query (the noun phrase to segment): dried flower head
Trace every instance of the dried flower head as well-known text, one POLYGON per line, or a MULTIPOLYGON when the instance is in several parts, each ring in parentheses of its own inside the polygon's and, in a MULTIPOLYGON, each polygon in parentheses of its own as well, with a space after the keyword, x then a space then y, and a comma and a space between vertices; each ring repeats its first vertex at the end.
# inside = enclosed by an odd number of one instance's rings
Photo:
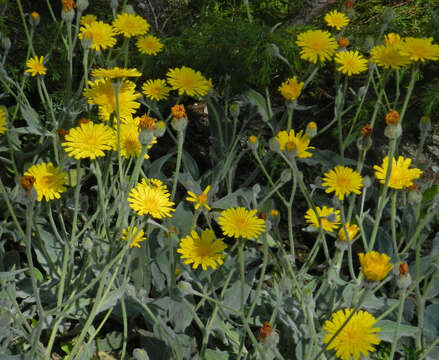
POLYGON ((171 112, 173 116, 173 120, 176 122, 180 120, 182 118, 186 118, 184 119, 188 120, 184 106, 185 105, 179 104, 181 105, 175 105, 171 108, 171 112))
POLYGON ((57 133, 60 138, 64 140, 66 135, 70 132, 69 131, 61 128, 60 128, 56 130, 57 133))
POLYGON ((142 130, 152 131, 156 130, 157 126, 156 127, 157 119, 150 117, 145 114, 141 116, 138 125, 139 129, 142 130))
POLYGON ((74 8, 76 8, 76 5, 74 1, 72 0, 61 0, 62 6, 64 11, 67 12, 71 11, 74 8))
POLYGON ((395 110, 391 110, 386 114, 385 118, 386 122, 387 125, 398 124, 399 122, 399 113, 395 110))
POLYGON ((370 137, 372 135, 373 129, 369 124, 368 124, 364 126, 361 131, 361 135, 364 137, 370 137))
POLYGON ((350 43, 348 39, 344 37, 340 36, 337 41, 339 46, 342 47, 346 48, 350 43))
POLYGON ((24 175, 21 179, 20 181, 21 185, 26 191, 26 195, 29 195, 30 191, 33 187, 33 183, 34 184, 36 180, 34 176, 26 175, 24 175))

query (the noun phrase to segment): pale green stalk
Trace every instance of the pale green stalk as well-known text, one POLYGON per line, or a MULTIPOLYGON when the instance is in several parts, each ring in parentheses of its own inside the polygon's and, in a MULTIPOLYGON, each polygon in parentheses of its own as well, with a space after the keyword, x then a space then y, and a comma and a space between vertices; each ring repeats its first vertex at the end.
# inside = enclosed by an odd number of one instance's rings
POLYGON ((113 82, 114 91, 116 108, 116 117, 117 125, 116 130, 117 128, 117 150, 118 166, 119 178, 120 186, 124 187, 125 182, 123 178, 123 172, 121 155, 120 128, 120 122, 121 124, 120 115, 119 92, 120 88, 122 84, 122 80, 117 78, 116 82, 113 82))
MULTIPOLYGON (((399 303, 399 308, 397 318, 397 322, 396 327, 394 333, 393 341, 391 343, 391 349, 389 357, 389 360, 393 360, 398 342, 400 327, 402 320, 403 313, 405 300, 408 294, 405 290, 407 289, 400 289, 400 294, 401 300, 399 303)), ((421 329, 420 327, 419 330, 421 329)), ((421 332, 420 330, 419 333, 421 332)))
POLYGON ((173 201, 176 193, 179 175, 182 157, 184 138, 184 130, 180 130, 182 131, 178 131, 178 138, 177 153, 176 170, 175 168, 174 178, 171 196, 171 201, 173 201))
POLYGON ((32 55, 35 56, 35 52, 33 46, 32 39, 27 26, 26 20, 24 16, 23 8, 21 2, 21 0, 16 0, 20 15, 23 25, 25 31, 25 35, 27 39, 32 55))
POLYGON ((4 199, 10 215, 12 218, 14 224, 21 237, 24 239, 26 235, 21 226, 16 216, 13 208, 9 200, 6 190, 0 176, 0 191, 3 195, 4 199))
POLYGON ((292 119, 294 110, 293 110, 292 106, 288 106, 289 104, 287 103, 287 111, 288 115, 287 120, 287 131, 288 133, 291 129, 292 125, 292 119))

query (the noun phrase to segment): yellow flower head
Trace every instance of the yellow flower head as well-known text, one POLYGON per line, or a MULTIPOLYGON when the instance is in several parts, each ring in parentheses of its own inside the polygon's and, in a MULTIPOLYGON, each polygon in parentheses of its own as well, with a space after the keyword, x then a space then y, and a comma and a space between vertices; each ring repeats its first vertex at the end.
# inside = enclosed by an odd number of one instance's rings
POLYGON ((389 263, 390 257, 385 254, 381 254, 375 251, 373 251, 366 253, 360 253, 358 254, 361 266, 361 270, 366 279, 373 282, 380 281, 384 279, 392 269, 393 265, 389 263))
MULTIPOLYGON (((89 88, 84 90, 84 94, 87 98, 89 104, 94 104, 99 106, 99 114, 102 119, 106 121, 109 121, 111 114, 116 113, 116 101, 113 84, 109 79, 99 79, 93 82, 89 82, 89 88)), ((128 80, 124 80, 119 89, 119 106, 121 119, 125 119, 131 117, 134 112, 140 107, 140 103, 136 101, 138 94, 135 93, 135 83, 128 80)))
POLYGON ((336 54, 335 58, 335 62, 342 65, 336 69, 341 72, 350 76, 354 74, 358 74, 367 70, 367 61, 359 52, 355 50, 356 51, 341 51, 336 54))
POLYGON ((70 129, 69 133, 64 137, 66 141, 61 144, 65 149, 69 157, 72 157, 78 160, 84 158, 89 158, 93 160, 99 157, 106 156, 104 151, 116 149, 116 135, 114 130, 103 124, 94 124, 92 121, 87 123, 82 123, 80 126, 70 129))
POLYGON ((290 151, 296 150, 297 152, 296 156, 300 158, 307 158, 312 156, 312 153, 308 152, 307 150, 315 149, 313 148, 315 147, 309 146, 310 140, 308 136, 301 131, 296 134, 293 129, 288 132, 286 131, 280 131, 277 135, 275 139, 279 142, 281 151, 285 150, 290 151))
POLYGON ((330 12, 325 15, 324 19, 328 26, 333 27, 339 30, 344 27, 349 23, 349 18, 343 13, 339 12, 336 10, 330 12))
POLYGON ((348 167, 338 165, 327 173, 325 173, 323 179, 322 186, 327 187, 326 192, 327 193, 335 192, 335 196, 337 196, 339 200, 344 200, 344 196, 353 192, 358 195, 361 194, 361 189, 363 185, 362 180, 362 176, 357 172, 348 167))
MULTIPOLYGON (((121 124, 120 125, 120 142, 121 156, 126 158, 137 157, 140 155, 141 149, 141 145, 139 139, 139 135, 141 130, 140 125, 141 119, 140 117, 136 117, 128 120, 121 124)), ((157 143, 155 136, 151 143, 147 145, 147 149, 151 148, 153 144, 157 143)), ((145 159, 149 159, 149 155, 145 153, 145 159)))
POLYGON ((158 38, 152 35, 145 35, 147 36, 139 37, 136 42, 137 47, 140 52, 140 53, 148 55, 157 55, 157 53, 161 52, 164 46, 158 38))
POLYGON ((41 163, 33 166, 28 169, 24 174, 26 176, 30 176, 34 177, 35 181, 33 185, 37 193, 37 201, 42 201, 43 196, 46 201, 60 198, 60 193, 64 192, 68 189, 64 186, 67 184, 67 173, 61 171, 61 167, 56 167, 50 162, 48 163, 41 163))
POLYGON ((115 32, 112 26, 101 21, 94 21, 81 27, 78 35, 79 39, 92 40, 90 48, 96 51, 104 50, 108 48, 112 48, 116 43, 115 32))
POLYGON ((346 222, 345 228, 341 227, 338 233, 338 239, 344 242, 349 242, 353 240, 357 234, 360 229, 356 224, 354 224, 347 223, 346 222), (346 233, 347 231, 348 237, 346 237, 346 233), (345 230, 346 227, 346 231, 345 230))
POLYGON ((187 192, 189 196, 190 197, 186 197, 186 200, 190 202, 194 202, 195 204, 195 210, 197 210, 202 206, 206 208, 206 209, 210 211, 211 207, 207 204, 208 202, 208 197, 207 195, 211 188, 209 184, 205 189, 200 195, 196 195, 196 194, 188 190, 187 192))
POLYGON ((191 234, 181 240, 177 252, 181 254, 181 258, 185 259, 184 264, 193 264, 192 268, 196 270, 200 264, 204 272, 210 266, 214 271, 218 265, 222 265, 226 255, 222 253, 227 247, 221 238, 216 239, 214 231, 207 229, 202 232, 200 237, 196 231, 191 231, 191 234))
POLYGON ((151 179, 147 182, 144 178, 140 183, 139 183, 130 191, 128 201, 130 203, 130 207, 139 215, 150 215, 154 218, 160 219, 166 217, 171 217, 171 213, 176 210, 172 208, 175 204, 170 199, 170 195, 165 185, 162 184, 160 180, 151 179))
POLYGON ((409 57, 401 53, 399 46, 392 44, 385 45, 379 45, 372 48, 370 53, 371 57, 369 61, 374 62, 379 66, 386 68, 399 69, 404 66, 408 65, 411 62, 409 57))
POLYGON ((340 223, 340 211, 324 206, 321 208, 317 206, 316 209, 317 213, 311 208, 306 211, 305 218, 306 222, 311 225, 317 229, 321 228, 320 227, 320 223, 321 221, 321 226, 324 231, 331 232, 339 227, 340 223), (318 221, 320 217, 320 222, 318 221))
POLYGON ((7 120, 8 116, 6 108, 4 106, 0 106, 0 135, 4 134, 7 130, 7 120))
POLYGON ((145 241, 146 239, 145 235, 143 230, 139 229, 135 226, 123 230, 122 231, 122 240, 130 242, 129 248, 137 247, 139 248, 141 247, 140 242, 145 241))
POLYGON ((171 89, 167 86, 166 81, 162 79, 158 79, 154 80, 147 80, 142 86, 142 91, 145 95, 149 99, 158 101, 163 100, 168 98, 169 93, 171 89))
POLYGON ((309 30, 299 35, 296 44, 301 46, 300 57, 313 63, 317 63, 318 59, 322 62, 331 59, 336 50, 338 46, 335 40, 329 32, 320 30, 309 30))
POLYGON ((393 33, 389 33, 384 36, 384 41, 385 45, 394 45, 398 44, 401 40, 401 38, 399 34, 393 33))
POLYGON ((128 38, 145 34, 149 30, 150 26, 146 20, 140 16, 135 14, 123 13, 122 14, 118 14, 116 18, 113 22, 113 26, 117 34, 121 34, 128 38))
POLYGON ((439 45, 435 44, 432 44, 433 38, 418 38, 408 37, 403 39, 403 41, 399 43, 401 54, 408 56, 412 61, 418 61, 425 62, 426 60, 439 61, 439 45))
POLYGON ((43 65, 44 59, 42 55, 39 59, 37 55, 35 57, 28 59, 26 62, 27 69, 25 71, 26 73, 30 73, 33 77, 39 75, 45 75, 46 73, 47 68, 43 65))
MULTIPOLYGON (((392 166, 388 186, 394 189, 402 189, 409 186, 413 185, 413 180, 417 179, 421 176, 422 172, 420 169, 416 168, 409 169, 412 160, 409 158, 405 158, 399 155, 398 160, 392 159, 392 166)), ((384 157, 381 167, 377 165, 374 166, 375 173, 375 177, 383 184, 385 183, 386 176, 388 169, 388 157, 384 157)))
POLYGON ((327 350, 335 349, 337 358, 343 360, 359 360, 362 355, 367 359, 370 352, 374 352, 375 348, 371 345, 378 345, 381 341, 376 334, 382 329, 374 327, 376 320, 373 315, 365 311, 361 310, 355 313, 345 326, 344 324, 352 313, 354 309, 343 309, 332 314, 331 320, 325 321, 323 328, 326 332, 323 342, 327 344, 340 329, 343 328, 335 337, 333 341, 327 346, 327 350))
POLYGON ((221 214, 217 221, 221 228, 225 236, 233 237, 237 238, 241 237, 247 239, 252 239, 256 238, 265 231, 265 221, 256 216, 257 210, 255 209, 250 211, 242 207, 236 207, 227 209, 221 212, 221 214))
POLYGON ((80 19, 80 24, 86 26, 84 25, 89 25, 97 21, 97 17, 93 14, 86 14, 88 15, 83 15, 80 19))
POLYGON ((134 68, 129 68, 131 69, 115 67, 114 68, 106 69, 101 68, 95 69, 92 72, 92 77, 98 78, 117 79, 115 78, 137 77, 141 76, 141 74, 138 70, 134 68))
POLYGON ((304 84, 303 82, 298 83, 296 75, 292 78, 290 78, 281 84, 281 85, 278 89, 278 90, 284 98, 288 101, 292 101, 296 100, 299 96, 301 92, 302 88, 304 84))
POLYGON ((173 90, 177 90, 179 95, 185 94, 189 96, 196 97, 204 96, 208 93, 212 86, 211 80, 207 80, 199 71, 196 71, 188 67, 183 66, 180 68, 170 69, 167 74, 167 80, 173 90))

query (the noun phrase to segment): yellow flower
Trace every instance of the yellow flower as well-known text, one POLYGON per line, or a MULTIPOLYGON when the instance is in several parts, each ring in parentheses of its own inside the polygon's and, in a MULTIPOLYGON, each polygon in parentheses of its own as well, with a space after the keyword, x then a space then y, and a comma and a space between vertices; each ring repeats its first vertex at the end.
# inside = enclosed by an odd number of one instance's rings
POLYGON ((207 204, 208 200, 208 196, 207 195, 211 188, 210 184, 205 189, 200 195, 196 195, 196 194, 188 190, 187 192, 189 196, 190 197, 186 197, 186 200, 190 202, 195 202, 195 210, 199 210, 200 206, 204 206, 207 210, 211 211, 211 207, 207 204))
POLYGON ((150 179, 148 183, 144 178, 140 183, 139 183, 130 191, 128 201, 130 203, 130 207, 140 215, 150 215, 154 218, 160 219, 166 217, 171 217, 171 212, 176 211, 172 207, 174 203, 170 201, 170 195, 165 185, 163 185, 160 180, 150 179))
POLYGON ((393 265, 389 263, 390 257, 385 254, 381 254, 375 251, 372 251, 365 254, 360 252, 358 255, 361 266, 361 270, 366 279, 370 281, 380 281, 384 279, 392 269, 393 265))
POLYGON ((116 18, 113 22, 113 26, 117 34, 122 34, 128 38, 145 34, 149 30, 150 26, 147 21, 143 18, 135 14, 124 13, 118 14, 116 18))
POLYGON ((82 16, 80 19, 80 24, 83 25, 89 25, 97 21, 97 17, 93 14, 89 14, 82 16))
POLYGON ((207 80, 200 72, 184 66, 180 68, 170 69, 167 74, 168 82, 171 86, 173 90, 178 90, 179 95, 187 94, 188 96, 197 97, 203 96, 208 93, 212 86, 211 80, 207 80))
POLYGON ((46 73, 47 68, 43 65, 44 58, 42 55, 39 59, 37 55, 35 57, 28 59, 26 62, 27 69, 25 71, 26 73, 30 73, 33 77, 37 75, 45 75, 46 73))
POLYGON ((167 86, 166 81, 161 79, 158 79, 154 80, 147 80, 142 86, 142 91, 148 99, 159 101, 162 100, 167 99, 168 96, 171 89, 167 86))
POLYGON ((162 44, 158 38, 152 35, 145 35, 147 36, 139 37, 137 40, 136 44, 138 49, 142 54, 151 55, 157 55, 157 53, 161 52, 164 45, 162 44))
POLYGON ((4 134, 7 130, 7 120, 8 116, 6 108, 4 106, 0 106, 0 135, 4 134))
POLYGON ((357 234, 360 229, 356 224, 354 224, 346 223, 345 225, 348 238, 346 238, 346 235, 344 227, 341 227, 338 233, 338 239, 344 242, 349 242, 353 240, 357 234))
POLYGON ((270 216, 274 218, 279 216, 279 211, 276 209, 272 209, 270 212, 270 216))
MULTIPOLYGON (((130 119, 120 125, 120 140, 121 156, 126 158, 137 157, 140 155, 141 149, 141 145, 139 140, 139 136, 141 129, 139 128, 140 118, 136 117, 137 118, 130 119)), ((147 147, 149 150, 153 144, 157 143, 155 136, 151 143, 147 147)), ((149 155, 145 153, 145 159, 149 159, 149 155)))
POLYGON ((408 65, 410 62, 410 58, 407 56, 402 54, 398 46, 389 43, 388 45, 379 45, 372 48, 370 53, 371 57, 369 61, 374 62, 379 66, 386 68, 399 69, 404 66, 408 65))
POLYGON ((304 84, 303 82, 298 83, 296 75, 292 78, 290 78, 281 84, 281 85, 278 89, 278 90, 284 98, 288 101, 292 101, 296 100, 299 96, 301 92, 302 88, 304 84))
POLYGON ((96 51, 104 50, 108 48, 112 48, 116 43, 115 32, 112 26, 101 21, 94 21, 81 27, 78 35, 79 39, 92 40, 90 48, 96 51))
POLYGON ((361 194, 362 182, 362 176, 357 172, 348 167, 338 165, 327 173, 325 173, 323 179, 322 186, 327 187, 326 192, 327 193, 335 192, 335 196, 337 196, 339 200, 344 200, 344 196, 353 192, 358 195, 361 194))
POLYGON ((358 74, 367 70, 367 60, 357 51, 341 51, 336 54, 335 58, 335 62, 341 65, 337 70, 341 72, 350 76, 354 74, 358 74))
POLYGON ((295 134, 294 130, 290 130, 289 132, 285 131, 280 131, 277 135, 275 139, 279 142, 281 151, 285 150, 290 151, 297 150, 296 156, 300 158, 307 158, 312 156, 312 154, 306 150, 314 149, 315 147, 309 146, 310 140, 308 136, 301 131, 295 134))
POLYGON ((337 9, 326 14, 324 18, 328 26, 333 27, 339 30, 344 27, 349 23, 349 18, 343 13, 337 11, 337 9))
POLYGON ((64 192, 67 190, 65 186, 67 183, 67 173, 62 172, 60 167, 56 167, 50 162, 48 163, 41 163, 33 166, 28 169, 24 174, 26 176, 30 176, 34 177, 35 181, 33 185, 37 193, 37 201, 41 201, 43 197, 48 201, 60 198, 60 193, 64 192))
POLYGON ((122 240, 127 241, 131 242, 130 243, 129 247, 131 248, 136 247, 140 248, 141 246, 139 243, 146 240, 146 238, 144 235, 144 231, 140 229, 138 229, 135 225, 131 228, 123 229, 122 232, 122 240))
POLYGON ((367 359, 370 352, 374 352, 375 348, 371 345, 378 345, 381 341, 376 334, 382 329, 374 327, 376 320, 373 315, 364 310, 357 311, 343 327, 343 325, 352 313, 353 309, 348 308, 336 312, 332 314, 331 320, 325 321, 323 328, 327 333, 323 340, 326 345, 341 328, 343 329, 335 336, 333 341, 327 346, 327 350, 335 349, 336 353, 336 358, 343 360, 358 360, 362 355, 367 359))
POLYGON ((250 211, 242 207, 235 208, 230 208, 223 211, 217 221, 221 228, 224 235, 237 238, 241 237, 247 239, 252 239, 256 238, 265 231, 265 221, 256 216, 257 210, 255 209, 250 211))
MULTIPOLYGON (((413 180, 417 179, 421 176, 422 172, 420 169, 416 168, 409 169, 412 160, 409 158, 404 158, 399 155, 398 160, 392 159, 392 166, 388 186, 394 189, 402 189, 409 186, 413 185, 413 180)), ((377 165, 374 166, 375 173, 375 177, 379 180, 381 184, 385 183, 386 176, 388 168, 388 157, 384 157, 381 167, 377 165)))
POLYGON ((386 45, 394 45, 398 44, 401 40, 401 38, 399 34, 393 33, 389 33, 384 36, 384 41, 386 45))
POLYGON ((311 208, 306 211, 305 218, 306 222, 314 227, 318 229, 320 228, 319 218, 320 218, 321 226, 324 231, 331 232, 339 227, 340 223, 340 211, 324 206, 321 208, 317 206, 316 209, 317 213, 311 208))
POLYGON ((78 160, 84 158, 89 158, 93 160, 99 157, 105 156, 105 151, 115 149, 116 147, 116 135, 114 130, 103 124, 94 124, 92 121, 87 123, 82 123, 80 126, 70 129, 69 133, 64 137, 66 141, 61 144, 65 149, 69 156, 78 160))
POLYGON ((111 79, 120 78, 133 77, 137 77, 141 76, 141 74, 138 70, 134 68, 129 68, 131 69, 115 67, 114 68, 106 69, 101 68, 95 69, 92 72, 92 77, 99 77, 111 79))
POLYGON ((181 258, 185 259, 184 264, 189 264, 193 263, 192 268, 196 270, 200 264, 204 271, 210 266, 214 271, 218 265, 222 265, 226 255, 222 253, 227 247, 221 238, 215 238, 215 234, 211 229, 207 229, 202 232, 200 237, 196 231, 191 231, 191 234, 181 240, 177 252, 181 254, 181 258))
POLYGON ((296 44, 301 47, 300 56, 301 58, 309 61, 316 64, 319 59, 322 63, 323 62, 330 59, 333 55, 338 46, 336 41, 330 34, 329 32, 320 30, 310 30, 303 33, 299 34, 296 44))
MULTIPOLYGON (((116 102, 113 85, 110 79, 99 79, 93 82, 89 82, 89 88, 84 90, 84 94, 87 98, 89 104, 94 104, 99 106, 99 114, 102 119, 106 121, 109 121, 111 114, 116 113, 116 102)), ((140 107, 140 103, 136 101, 138 94, 135 93, 135 83, 128 80, 124 80, 119 89, 119 100, 120 118, 125 119, 131 117, 134 112, 140 107)))
POLYGON ((425 62, 425 60, 431 60, 435 61, 439 60, 439 45, 436 44, 432 44, 433 38, 419 38, 407 37, 402 40, 399 44, 401 53, 409 57, 413 61, 418 61, 425 62))

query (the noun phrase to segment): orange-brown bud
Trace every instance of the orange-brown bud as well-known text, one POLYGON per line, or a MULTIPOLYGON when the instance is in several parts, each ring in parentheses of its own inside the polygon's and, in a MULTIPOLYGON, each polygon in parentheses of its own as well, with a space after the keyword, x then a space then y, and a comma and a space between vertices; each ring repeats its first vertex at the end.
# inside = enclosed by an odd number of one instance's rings
POLYGON ((156 130, 157 126, 156 127, 157 119, 150 117, 145 114, 140 117, 139 125, 138 123, 138 128, 141 130, 147 130, 152 131, 156 130))
POLYGON ((386 114, 385 119, 387 125, 395 125, 399 123, 399 113, 395 110, 390 110, 388 114, 386 114))
POLYGON ((22 186, 26 191, 26 195, 29 195, 29 193, 31 190, 36 179, 32 176, 25 175, 21 178, 21 182, 20 180, 22 186))
POLYGON ((373 129, 369 124, 368 124, 364 126, 361 131, 361 135, 364 137, 370 137, 372 135, 373 129))
POLYGON ((269 322, 265 322, 263 326, 259 329, 259 335, 258 340, 262 342, 264 342, 269 335, 271 334, 272 330, 273 330, 271 325, 269 322))
POLYGON ((261 211, 261 212, 258 213, 258 218, 264 220, 266 220, 267 216, 266 213, 261 211))
POLYGON ((181 105, 176 105, 171 108, 171 112, 173 116, 173 120, 177 122, 178 121, 182 118, 184 118, 187 120, 188 120, 184 106, 185 105, 179 104, 181 105))
POLYGON ((355 5, 354 1, 350 0, 347 0, 346 2, 345 0, 344 7, 349 9, 350 8, 354 8, 355 6, 355 5))
POLYGON ((66 135, 70 133, 68 132, 70 131, 60 128, 56 130, 57 133, 60 138, 64 140, 66 135))
POLYGON ((77 126, 80 126, 82 124, 86 124, 90 122, 90 120, 86 118, 82 118, 77 121, 77 126))
POLYGON ((409 271, 409 267, 407 263, 400 263, 399 268, 399 275, 402 276, 407 275, 409 271))
POLYGON ((76 5, 74 1, 72 0, 61 0, 63 9, 66 12, 70 11, 74 8, 76 8, 76 5))
POLYGON ((350 43, 348 39, 344 37, 340 36, 338 39, 338 45, 341 47, 345 47, 349 46, 350 43))

